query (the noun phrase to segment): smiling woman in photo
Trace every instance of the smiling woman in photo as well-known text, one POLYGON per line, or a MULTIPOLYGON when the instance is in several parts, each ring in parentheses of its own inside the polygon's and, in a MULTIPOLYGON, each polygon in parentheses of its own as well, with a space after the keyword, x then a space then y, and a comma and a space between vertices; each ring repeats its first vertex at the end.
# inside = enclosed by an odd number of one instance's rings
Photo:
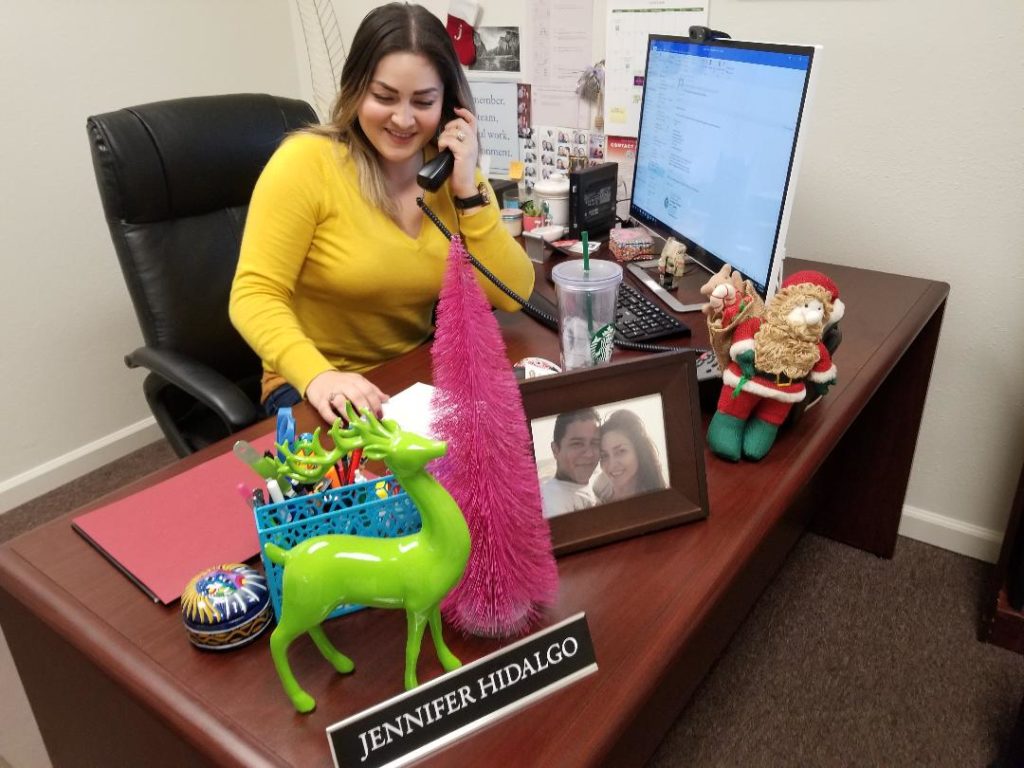
POLYGON ((602 502, 623 500, 639 494, 665 488, 667 484, 656 447, 640 419, 633 411, 623 409, 612 412, 600 426, 600 459, 601 477, 593 484, 602 502))

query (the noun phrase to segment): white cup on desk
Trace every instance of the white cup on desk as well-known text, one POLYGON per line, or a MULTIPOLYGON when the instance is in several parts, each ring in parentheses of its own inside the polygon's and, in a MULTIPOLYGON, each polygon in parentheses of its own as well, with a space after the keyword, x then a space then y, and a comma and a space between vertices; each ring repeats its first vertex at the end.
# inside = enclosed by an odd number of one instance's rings
POLYGON ((560 173, 553 173, 549 178, 541 181, 534 186, 534 193, 537 198, 537 206, 542 207, 546 202, 551 225, 569 226, 569 206, 570 184, 569 179, 560 173))

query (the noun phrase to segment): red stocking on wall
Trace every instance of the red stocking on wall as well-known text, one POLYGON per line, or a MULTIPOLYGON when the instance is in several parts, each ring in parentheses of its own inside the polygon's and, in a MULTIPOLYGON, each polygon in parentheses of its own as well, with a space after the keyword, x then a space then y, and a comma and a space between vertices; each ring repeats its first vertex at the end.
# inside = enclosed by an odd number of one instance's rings
POLYGON ((474 63, 476 59, 476 51, 474 41, 474 27, 480 6, 475 0, 451 0, 449 7, 446 27, 460 61, 464 65, 468 66, 474 63))

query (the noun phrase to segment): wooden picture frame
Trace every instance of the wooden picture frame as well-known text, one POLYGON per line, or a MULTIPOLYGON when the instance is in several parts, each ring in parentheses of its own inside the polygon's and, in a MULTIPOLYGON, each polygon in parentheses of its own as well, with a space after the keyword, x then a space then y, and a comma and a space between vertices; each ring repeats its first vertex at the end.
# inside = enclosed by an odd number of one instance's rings
MULTIPOLYGON (((522 397, 533 440, 533 448, 556 556, 706 518, 709 513, 704 462, 704 444, 693 350, 683 350, 522 381, 522 397), (633 462, 633 467, 656 465, 647 475, 661 470, 665 488, 636 492, 615 484, 624 476, 612 455, 625 432, 613 428, 624 419, 643 422, 658 459, 633 462), (593 429, 589 426, 574 433, 570 439, 590 446, 574 470, 569 462, 566 424, 572 419, 593 425, 593 416, 579 417, 576 412, 593 408, 607 429, 602 437, 599 430, 598 444, 607 448, 604 464, 599 459, 587 485, 579 484, 593 458, 593 429), (545 486, 556 472, 576 482, 558 487, 545 486), (563 420, 561 444, 554 443, 555 424, 560 414, 574 414, 563 420), (572 506, 563 502, 567 494, 587 487, 591 496, 575 497, 572 506), (607 420, 617 410, 633 411, 634 416, 607 420), (591 497, 595 505, 587 506, 591 497)), ((637 451, 639 457, 651 456, 649 449, 637 451)))

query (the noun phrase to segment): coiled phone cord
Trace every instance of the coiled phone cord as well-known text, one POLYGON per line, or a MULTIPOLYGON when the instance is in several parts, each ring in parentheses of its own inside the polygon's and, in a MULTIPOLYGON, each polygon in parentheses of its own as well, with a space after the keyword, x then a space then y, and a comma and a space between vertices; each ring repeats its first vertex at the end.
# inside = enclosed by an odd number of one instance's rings
MULTIPOLYGON (((558 328, 558 323, 557 319, 531 304, 506 285, 474 256, 466 249, 467 255, 472 265, 486 277, 500 290, 521 306, 525 314, 550 328, 558 328)), ((614 338, 613 342, 617 348, 650 353, 674 352, 687 348, 683 347, 673 347, 640 342, 634 342, 614 338)), ((421 195, 416 200, 417 204, 448 240, 452 240, 452 234, 441 220, 427 205, 421 195)))

